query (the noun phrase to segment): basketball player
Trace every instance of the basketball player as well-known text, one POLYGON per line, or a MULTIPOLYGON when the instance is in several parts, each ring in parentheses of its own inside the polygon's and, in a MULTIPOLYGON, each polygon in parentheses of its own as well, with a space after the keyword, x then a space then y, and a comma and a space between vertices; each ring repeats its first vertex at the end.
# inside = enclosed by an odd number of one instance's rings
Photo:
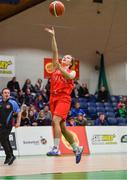
POLYGON ((60 64, 58 56, 58 50, 56 41, 54 28, 51 29, 46 28, 45 30, 52 35, 52 46, 53 58, 52 62, 53 66, 53 72, 51 76, 51 82, 50 80, 51 85, 50 90, 50 109, 52 113, 53 118, 52 122, 54 135, 54 145, 52 149, 52 150, 47 153, 48 156, 56 156, 60 155, 59 146, 61 136, 61 132, 65 138, 70 144, 73 149, 74 152, 76 157, 76 163, 80 163, 81 157, 83 151, 83 147, 81 146, 77 146, 77 145, 74 140, 73 135, 66 128, 65 120, 66 120, 68 113, 70 109, 71 102, 71 98, 70 95, 74 86, 73 81, 74 77, 75 79, 76 72, 71 70, 70 69, 73 63, 73 57, 70 55, 65 55, 62 59, 60 64))

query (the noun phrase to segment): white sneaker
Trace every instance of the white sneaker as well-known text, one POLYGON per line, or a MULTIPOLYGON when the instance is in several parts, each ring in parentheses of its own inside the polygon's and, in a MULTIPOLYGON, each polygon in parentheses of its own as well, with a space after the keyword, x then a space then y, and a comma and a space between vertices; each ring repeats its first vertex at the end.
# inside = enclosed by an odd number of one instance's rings
POLYGON ((61 154, 61 152, 56 148, 58 147, 53 146, 53 149, 52 147, 51 152, 50 150, 47 154, 47 156, 60 156, 61 154))

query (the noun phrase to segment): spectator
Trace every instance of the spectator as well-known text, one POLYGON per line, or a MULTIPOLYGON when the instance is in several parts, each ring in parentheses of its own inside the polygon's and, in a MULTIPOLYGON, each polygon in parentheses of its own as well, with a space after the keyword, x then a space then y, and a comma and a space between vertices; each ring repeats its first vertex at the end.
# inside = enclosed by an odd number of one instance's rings
POLYGON ((97 126, 104 126, 109 125, 108 122, 104 113, 100 113, 98 118, 95 120, 94 125, 97 126))
POLYGON ((31 104, 29 108, 29 110, 32 110, 34 114, 35 120, 37 118, 38 114, 38 113, 35 106, 32 104, 31 104))
POLYGON ((30 79, 26 79, 25 83, 24 84, 22 89, 25 94, 28 88, 29 90, 30 88, 30 90, 32 93, 35 92, 34 87, 31 83, 31 80, 30 79))
POLYGON ((122 103, 124 103, 126 108, 127 108, 127 97, 126 96, 122 96, 122 99, 119 101, 122 103))
POLYGON ((85 116, 81 113, 78 113, 78 115, 75 119, 77 127, 78 126, 83 126, 87 125, 87 120, 85 116))
POLYGON ((35 84, 34 89, 37 94, 41 94, 44 89, 44 87, 42 79, 39 78, 35 84))
POLYGON ((28 115, 26 111, 23 111, 21 114, 21 121, 20 126, 30 126, 31 125, 30 120, 29 120, 27 115, 28 115))
POLYGON ((123 96, 122 99, 125 104, 126 108, 127 106, 127 97, 125 96, 123 96))
POLYGON ((30 121, 31 126, 37 126, 38 125, 37 120, 36 121, 35 115, 33 110, 29 110, 28 113, 28 117, 30 121))
POLYGON ((27 106, 31 106, 29 105, 33 104, 34 100, 34 98, 33 94, 32 94, 30 89, 28 88, 27 87, 24 97, 24 102, 27 106))
POLYGON ((19 103, 20 107, 24 102, 24 94, 22 90, 20 89, 17 94, 17 99, 19 103))
POLYGON ((45 105, 43 111, 46 119, 48 119, 52 120, 52 115, 50 109, 49 111, 49 106, 47 105, 45 105))
POLYGON ((82 83, 82 84, 79 88, 79 97, 89 98, 90 96, 88 88, 86 83, 82 83))
POLYGON ((7 88, 10 89, 11 95, 15 97, 17 97, 17 94, 20 89, 19 83, 20 82, 16 81, 16 77, 13 77, 12 80, 7 83, 7 88))
POLYGON ((45 86, 46 95, 49 102, 50 92, 50 78, 49 78, 46 85, 45 86))
POLYGON ((119 116, 125 118, 127 117, 127 109, 125 103, 122 101, 120 101, 117 106, 119 116))
POLYGON ((84 110, 80 108, 80 104, 81 103, 77 102, 75 103, 75 107, 71 109, 70 115, 74 117, 77 117, 79 113, 83 113, 81 114, 86 115, 84 110))
POLYGON ((76 123, 74 117, 69 117, 66 122, 66 126, 76 126, 76 123))
POLYGON ((74 82, 74 87, 72 92, 71 95, 72 98, 79 98, 79 90, 81 86, 80 85, 76 79, 74 82))
POLYGON ((26 104, 22 104, 21 108, 21 112, 26 111, 28 116, 28 106, 26 104))
POLYGON ((42 126, 51 125, 51 119, 46 118, 43 110, 41 110, 38 115, 37 120, 37 122, 38 126, 42 126))
POLYGON ((38 112, 43 109, 46 103, 45 99, 44 99, 43 95, 39 94, 36 98, 34 102, 34 105, 36 109, 38 112))
POLYGON ((99 91, 95 94, 97 94, 97 101, 100 102, 108 102, 109 100, 109 96, 108 92, 104 86, 101 86, 99 91))

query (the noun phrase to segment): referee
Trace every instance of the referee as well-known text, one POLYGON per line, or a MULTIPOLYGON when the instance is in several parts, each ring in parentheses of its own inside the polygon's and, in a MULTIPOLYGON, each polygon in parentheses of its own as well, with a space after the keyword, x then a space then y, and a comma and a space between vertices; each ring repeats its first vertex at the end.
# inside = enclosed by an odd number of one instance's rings
POLYGON ((8 88, 4 88, 2 91, 2 98, 0 98, 0 142, 3 147, 3 148, 5 152, 6 157, 4 163, 5 164, 11 165, 16 158, 13 154, 13 151, 9 140, 9 136, 11 132, 13 124, 13 114, 16 113, 17 115, 15 126, 15 127, 19 127, 20 125, 21 118, 21 114, 20 109, 16 101, 12 99, 11 100, 10 94, 10 90, 8 88))

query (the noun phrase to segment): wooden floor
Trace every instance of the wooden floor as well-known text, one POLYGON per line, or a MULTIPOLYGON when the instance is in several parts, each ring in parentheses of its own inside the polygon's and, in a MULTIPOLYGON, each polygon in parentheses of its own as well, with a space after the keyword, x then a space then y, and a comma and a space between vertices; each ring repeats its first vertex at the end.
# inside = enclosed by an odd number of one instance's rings
POLYGON ((50 157, 44 156, 29 156, 17 157, 17 158, 14 163, 10 166, 6 165, 3 164, 5 158, 1 157, 0 160, 0 176, 8 176, 27 175, 31 175, 47 173, 54 173, 81 172, 86 172, 101 171, 120 170, 127 170, 127 154, 101 154, 99 155, 91 155, 83 156, 81 161, 80 164, 75 164, 75 157, 73 156, 50 157))

